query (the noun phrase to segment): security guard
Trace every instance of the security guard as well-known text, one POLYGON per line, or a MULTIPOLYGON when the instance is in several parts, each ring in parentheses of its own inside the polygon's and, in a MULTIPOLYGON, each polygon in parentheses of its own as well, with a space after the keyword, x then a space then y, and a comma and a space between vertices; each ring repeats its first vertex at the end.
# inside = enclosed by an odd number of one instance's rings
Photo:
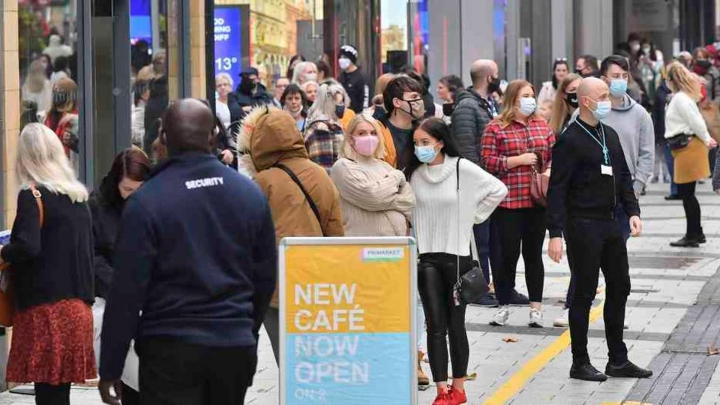
POLYGON ((608 377, 649 378, 653 372, 638 367, 628 360, 628 351, 623 339, 625 308, 630 289, 628 257, 624 239, 614 220, 615 206, 622 205, 629 219, 632 236, 639 236, 642 229, 639 204, 633 190, 632 180, 617 133, 610 127, 599 122, 611 111, 608 86, 599 78, 585 78, 581 83, 578 92, 580 114, 578 119, 563 132, 553 150, 553 164, 548 199, 548 216, 550 236, 548 251, 550 258, 558 263, 562 258, 563 245, 562 236, 564 232, 570 250, 584 254, 572 256, 573 262, 570 267, 577 284, 569 312, 573 360, 570 378, 591 381, 605 381, 608 377), (604 375, 591 365, 587 349, 587 338, 590 308, 596 293, 600 268, 604 273, 607 289, 604 316, 609 354, 609 360, 604 375))

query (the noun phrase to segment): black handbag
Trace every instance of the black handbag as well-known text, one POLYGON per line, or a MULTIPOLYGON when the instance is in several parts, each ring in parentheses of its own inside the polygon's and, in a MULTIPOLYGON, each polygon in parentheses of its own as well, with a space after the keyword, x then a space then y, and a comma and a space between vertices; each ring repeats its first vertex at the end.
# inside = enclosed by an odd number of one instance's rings
POLYGON ((693 135, 679 134, 667 139, 667 143, 671 150, 678 150, 684 148, 688 146, 692 139, 693 135))
MULTIPOLYGON (((476 302, 489 292, 489 285, 485 279, 476 257, 473 258, 472 267, 469 271, 461 275, 460 266, 460 256, 457 254, 457 281, 454 287, 454 297, 455 305, 458 306, 462 304, 467 305, 476 302)), ((456 172, 457 184, 458 210, 458 244, 460 239, 460 227, 461 223, 460 216, 460 162, 461 158, 459 158, 457 164, 456 172)), ((474 243, 470 246, 474 256, 476 256, 476 248, 474 243)))

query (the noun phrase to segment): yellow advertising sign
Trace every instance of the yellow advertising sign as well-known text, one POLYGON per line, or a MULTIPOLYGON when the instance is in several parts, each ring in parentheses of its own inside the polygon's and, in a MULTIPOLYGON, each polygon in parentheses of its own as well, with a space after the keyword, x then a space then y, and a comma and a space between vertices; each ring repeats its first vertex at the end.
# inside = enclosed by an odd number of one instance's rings
POLYGON ((394 271, 398 268, 410 269, 410 247, 356 246, 307 246, 302 248, 289 248, 287 252, 287 262, 292 264, 291 270, 286 274, 287 286, 285 296, 287 333, 406 332, 410 329, 409 307, 410 303, 410 271, 394 271))
POLYGON ((416 403, 416 342, 414 325, 416 308, 416 257, 414 240, 410 238, 288 238, 281 243, 280 262, 281 368, 281 404, 326 404, 365 405, 372 403, 407 405, 416 403))

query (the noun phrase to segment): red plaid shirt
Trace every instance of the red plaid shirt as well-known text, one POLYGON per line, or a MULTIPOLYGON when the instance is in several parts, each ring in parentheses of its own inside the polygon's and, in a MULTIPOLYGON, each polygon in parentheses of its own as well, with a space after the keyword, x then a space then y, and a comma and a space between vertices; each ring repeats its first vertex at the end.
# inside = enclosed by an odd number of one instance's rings
POLYGON ((551 161, 551 149, 555 142, 555 135, 542 118, 531 118, 527 125, 515 121, 506 126, 496 119, 487 125, 482 140, 482 146, 481 155, 483 167, 489 172, 498 177, 508 188, 508 195, 499 207, 509 209, 516 209, 531 208, 535 206, 530 190, 532 178, 531 166, 519 166, 509 170, 507 164, 508 158, 521 155, 530 152, 539 152, 543 160, 543 166, 551 161))

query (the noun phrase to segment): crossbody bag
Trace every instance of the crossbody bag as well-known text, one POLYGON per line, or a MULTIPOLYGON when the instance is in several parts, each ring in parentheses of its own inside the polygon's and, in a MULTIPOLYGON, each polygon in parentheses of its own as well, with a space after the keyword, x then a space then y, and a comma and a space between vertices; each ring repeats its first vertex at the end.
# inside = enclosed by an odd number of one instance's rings
MULTIPOLYGON (((458 239, 457 264, 456 272, 457 276, 457 281, 454 287, 453 293, 455 305, 467 305, 476 302, 489 292, 489 286, 477 261, 473 260, 471 269, 461 276, 460 265, 460 227, 462 227, 460 205, 460 161, 463 158, 459 158, 457 162, 456 174, 457 184, 457 196, 458 230, 457 235, 458 239)), ((472 241, 473 245, 470 251, 475 252, 474 246, 474 241, 472 241)))

